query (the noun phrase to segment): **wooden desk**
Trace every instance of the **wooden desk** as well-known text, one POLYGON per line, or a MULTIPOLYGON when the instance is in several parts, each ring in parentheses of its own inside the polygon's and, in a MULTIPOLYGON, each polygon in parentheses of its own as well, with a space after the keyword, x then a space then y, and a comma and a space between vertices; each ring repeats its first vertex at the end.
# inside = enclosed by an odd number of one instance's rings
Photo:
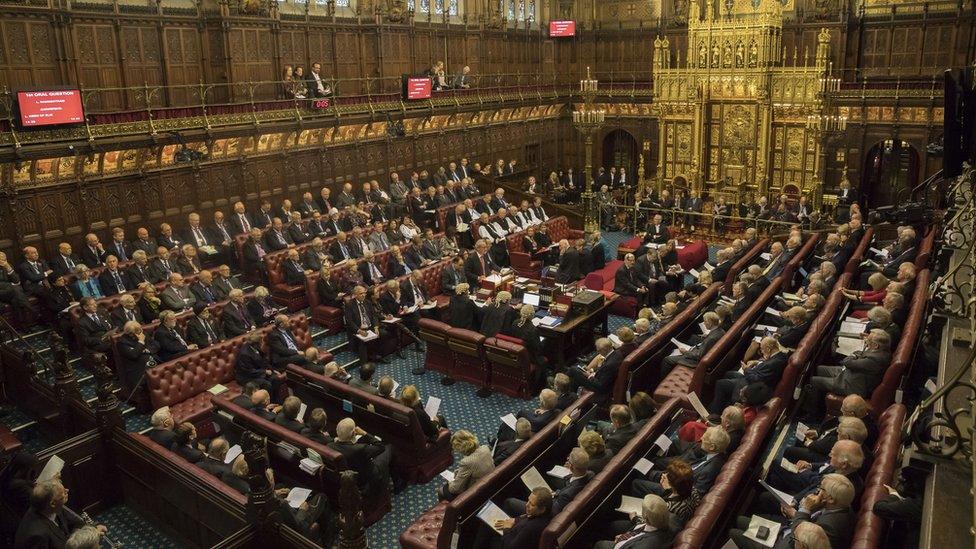
POLYGON ((538 326, 540 336, 545 338, 543 346, 552 366, 557 370, 561 370, 574 361, 580 356, 589 352, 594 348, 595 334, 597 329, 602 336, 606 336, 608 332, 608 315, 611 304, 619 297, 615 295, 607 298, 602 306, 589 314, 565 320, 555 327, 538 326))

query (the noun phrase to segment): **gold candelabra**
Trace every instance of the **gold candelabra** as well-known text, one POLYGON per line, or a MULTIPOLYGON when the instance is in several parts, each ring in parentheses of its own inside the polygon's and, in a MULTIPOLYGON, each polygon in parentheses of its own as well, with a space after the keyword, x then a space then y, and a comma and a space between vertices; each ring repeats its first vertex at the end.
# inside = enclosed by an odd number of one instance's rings
POLYGON ((595 194, 593 190, 592 159, 593 136, 603 126, 605 119, 605 111, 594 106, 594 101, 598 88, 598 81, 591 78, 589 66, 587 72, 586 78, 580 81, 580 93, 583 99, 583 105, 578 109, 573 111, 573 124, 584 138, 585 142, 585 166, 584 170, 585 190, 581 195, 584 209, 584 231, 591 232, 598 230, 599 226, 596 209, 595 194))

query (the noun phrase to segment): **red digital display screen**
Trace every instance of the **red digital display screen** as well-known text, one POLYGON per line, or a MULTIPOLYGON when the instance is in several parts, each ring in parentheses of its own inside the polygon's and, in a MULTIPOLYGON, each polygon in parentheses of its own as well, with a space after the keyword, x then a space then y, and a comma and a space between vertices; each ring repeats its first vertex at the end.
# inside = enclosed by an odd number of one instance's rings
POLYGON ((21 125, 25 127, 33 127, 53 125, 79 123, 84 121, 84 115, 81 95, 79 90, 50 90, 48 91, 24 91, 18 92, 18 103, 21 125))
POLYGON ((549 28, 550 37, 568 37, 575 36, 576 21, 550 21, 549 28))
POLYGON ((431 78, 414 78, 412 77, 407 79, 406 94, 408 100, 426 99, 431 97, 432 87, 432 82, 431 78))

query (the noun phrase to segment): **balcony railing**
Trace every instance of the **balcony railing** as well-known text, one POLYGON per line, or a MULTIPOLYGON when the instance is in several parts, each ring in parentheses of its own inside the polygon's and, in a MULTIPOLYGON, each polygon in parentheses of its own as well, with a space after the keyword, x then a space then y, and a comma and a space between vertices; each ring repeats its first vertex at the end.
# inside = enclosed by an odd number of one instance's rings
MULTIPOLYGON (((175 131, 208 131, 223 127, 324 119, 335 119, 355 115, 411 115, 436 108, 470 108, 512 101, 521 102, 569 101, 578 93, 578 80, 565 75, 547 74, 495 74, 468 76, 466 88, 450 88, 433 91, 429 99, 408 100, 403 97, 400 77, 325 80, 325 84, 331 92, 327 97, 313 98, 293 93, 297 86, 293 82, 271 81, 163 86, 155 85, 121 88, 81 88, 81 94, 85 112, 85 123, 66 128, 21 130, 15 122, 16 93, 5 88, 0 96, 0 146, 19 146, 77 141, 93 142, 102 138, 160 134, 175 131)), ((628 72, 600 73, 602 95, 650 99, 652 88, 649 73, 628 72)), ((455 82, 455 77, 446 77, 448 83, 455 82)))

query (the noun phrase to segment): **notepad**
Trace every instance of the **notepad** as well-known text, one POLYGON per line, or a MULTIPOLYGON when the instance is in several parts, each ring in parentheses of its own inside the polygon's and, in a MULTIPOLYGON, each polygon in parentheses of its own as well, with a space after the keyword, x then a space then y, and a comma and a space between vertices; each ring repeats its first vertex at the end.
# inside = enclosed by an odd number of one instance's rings
POLYGON ((801 422, 797 422, 795 433, 795 437, 801 442, 806 439, 806 434, 810 429, 808 426, 801 422))
POLYGON ((503 520, 507 520, 511 518, 500 508, 491 501, 489 500, 477 511, 476 516, 493 530, 500 535, 503 534, 503 531, 496 529, 494 525, 498 521, 503 520))
POLYGON ((286 500, 291 508, 296 509, 300 507, 308 498, 311 494, 312 490, 307 488, 295 487, 290 490, 287 496, 286 500))
POLYGON ((703 405, 700 399, 696 393, 692 392, 693 393, 688 394, 688 399, 693 408, 699 415, 703 420, 707 420, 709 416, 707 409, 703 405))
POLYGON ((307 410, 307 404, 303 402, 302 402, 298 413, 296 417, 296 421, 302 422, 305 414, 307 410))
POLYGON ((629 515, 632 513, 641 516, 642 512, 642 498, 632 497, 633 496, 622 495, 621 502, 616 511, 629 515))
POLYGON ((443 470, 439 475, 443 478, 448 482, 453 482, 455 478, 455 476, 454 472, 448 469, 443 470))
POLYGON ((315 462, 320 464, 323 463, 322 457, 318 452, 311 448, 306 448, 308 458, 315 462))
POLYGON ((549 489, 549 487, 540 473, 535 467, 531 467, 519 477, 531 493, 531 491, 541 487, 549 489))
POLYGON ((315 461, 310 458, 303 458, 300 462, 300 469, 305 472, 309 474, 315 474, 322 466, 322 464, 315 461))
POLYGON ((784 457, 781 460, 780 464, 781 468, 788 472, 793 473, 797 473, 800 471, 795 464, 784 457))
POLYGON ((839 331, 842 332, 854 334, 860 334, 864 332, 866 325, 860 322, 843 321, 840 327, 839 331))
POLYGON ((842 336, 838 338, 837 347, 837 353, 844 356, 852 356, 855 352, 863 350, 865 347, 865 341, 859 338, 850 338, 842 336))
POLYGON ((510 413, 500 418, 503 423, 509 427, 515 432, 516 427, 517 419, 515 415, 510 413))
POLYGON ((208 389, 208 392, 214 395, 218 395, 228 391, 227 387, 221 384, 217 384, 208 389))
POLYGON ((660 454, 663 455, 668 451, 672 444, 672 440, 665 434, 662 434, 655 440, 654 445, 659 447, 661 451, 660 454))
POLYGON ((767 314, 769 314, 776 317, 780 317, 781 316, 781 312, 771 307, 766 307, 765 312, 767 314))
POLYGON ((692 348, 692 346, 684 343, 680 341, 675 338, 672 338, 671 341, 677 348, 679 350, 683 352, 688 350, 692 348))
POLYGON ((225 456, 224 461, 225 464, 229 464, 233 462, 237 457, 241 455, 243 451, 241 446, 236 444, 230 448, 225 456))

